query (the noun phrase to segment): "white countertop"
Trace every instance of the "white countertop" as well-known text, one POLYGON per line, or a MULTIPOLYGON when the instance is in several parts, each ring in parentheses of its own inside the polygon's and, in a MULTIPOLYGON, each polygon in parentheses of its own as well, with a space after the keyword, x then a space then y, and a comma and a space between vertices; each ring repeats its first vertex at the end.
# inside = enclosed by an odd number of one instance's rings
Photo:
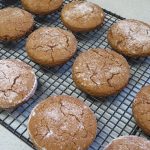
MULTIPOLYGON (((88 1, 94 2, 100 5, 104 8, 117 14, 126 18, 132 18, 147 22, 148 23, 150 24, 150 0, 114 0, 90 0, 88 1)), ((32 150, 32 148, 31 148, 14 135, 6 129, 0 125, 0 150, 32 150)))
POLYGON ((9 131, 2 126, 0 124, 0 150, 34 150, 26 144, 24 142, 14 135, 9 131))
POLYGON ((103 8, 113 12, 114 13, 115 13, 123 17, 130 19, 135 19, 140 20, 146 22, 150 24, 150 0, 90 0, 88 1, 94 2, 102 6, 103 8))

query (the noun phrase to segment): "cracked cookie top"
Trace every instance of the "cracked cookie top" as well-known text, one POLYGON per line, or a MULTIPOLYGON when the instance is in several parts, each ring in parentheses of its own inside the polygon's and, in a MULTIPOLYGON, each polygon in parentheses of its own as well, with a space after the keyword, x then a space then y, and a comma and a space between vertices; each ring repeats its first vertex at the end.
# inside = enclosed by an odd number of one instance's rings
POLYGON ((70 32, 63 30, 59 28, 43 27, 33 32, 29 37, 26 44, 27 54, 28 52, 29 57, 39 64, 46 66, 50 66, 49 67, 63 64, 67 61, 73 56, 76 51, 77 47, 77 41, 74 35, 70 32))
POLYGON ((93 29, 99 26, 103 23, 104 19, 104 13, 102 9, 97 5, 93 3, 85 1, 74 1, 70 3, 66 4, 62 10, 61 14, 61 18, 66 27, 73 31, 78 32, 84 31, 88 31, 93 29))
POLYGON ((25 35, 25 34, 31 30, 34 23, 34 20, 31 14, 26 11, 19 8, 13 8, 9 7, 0 10, 0 40, 4 40, 8 41, 12 40, 16 40, 20 38, 25 35))
POLYGON ((69 96, 53 96, 55 97, 50 97, 39 104, 33 109, 29 118, 28 127, 28 129, 30 137, 37 148, 47 150, 86 150, 92 142, 94 139, 96 135, 96 128, 97 122, 96 124, 96 119, 92 111, 84 103, 77 99, 69 96))
POLYGON ((23 62, 19 60, 7 59, 5 60, 0 60, 0 108, 9 108, 14 107, 29 99, 34 93, 36 89, 36 83, 37 85, 36 77, 30 66, 23 62))
POLYGON ((80 54, 75 61, 73 65, 73 69, 72 73, 73 75, 73 79, 78 88, 87 93, 94 96, 107 96, 118 93, 120 91, 128 84, 129 77, 130 75, 130 71, 129 66, 125 58, 114 51, 101 49, 92 49, 80 54))
POLYGON ((50 13, 56 10, 62 5, 63 1, 64 0, 21 0, 22 4, 26 10, 27 10, 33 13, 37 14, 41 14, 41 15, 50 13))
POLYGON ((150 25, 140 21, 129 19, 125 20, 123 20, 113 25, 112 26, 109 30, 108 33, 108 41, 111 46, 116 50, 121 53, 128 56, 133 57, 150 56, 150 25))
POLYGON ((109 145, 108 143, 108 146, 105 146, 107 147, 103 149, 106 150, 149 150, 150 148, 150 141, 141 137, 131 135, 129 136, 122 136, 117 138, 113 140, 112 141, 109 145))
POLYGON ((134 117, 138 125, 146 134, 150 135, 150 85, 148 86, 143 87, 139 93, 137 95, 133 103, 133 104, 132 108, 134 117))

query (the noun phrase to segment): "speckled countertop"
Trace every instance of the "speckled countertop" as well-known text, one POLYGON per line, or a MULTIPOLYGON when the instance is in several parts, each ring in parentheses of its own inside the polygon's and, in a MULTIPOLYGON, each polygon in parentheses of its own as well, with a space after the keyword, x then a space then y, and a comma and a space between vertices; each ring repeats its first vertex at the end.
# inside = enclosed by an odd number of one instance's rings
MULTIPOLYGON (((117 14, 126 18, 132 18, 141 20, 146 22, 150 24, 150 7, 149 9, 150 4, 150 0, 142 0, 144 1, 138 0, 114 0, 116 1, 108 0, 88 0, 94 2, 100 5, 104 8, 117 14)), ((6 129, 0 125, 0 150, 32 150, 32 148, 31 148, 6 129)))

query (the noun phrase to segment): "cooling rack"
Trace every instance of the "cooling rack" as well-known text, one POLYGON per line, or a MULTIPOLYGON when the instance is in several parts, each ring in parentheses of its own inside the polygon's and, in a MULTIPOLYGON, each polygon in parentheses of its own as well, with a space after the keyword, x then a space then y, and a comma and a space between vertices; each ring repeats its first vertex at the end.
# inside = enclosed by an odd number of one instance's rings
MULTIPOLYGON (((117 95, 105 98, 98 98, 92 97, 84 93, 77 89, 73 82, 71 72, 71 68, 74 61, 78 54, 90 48, 110 48, 107 42, 106 36, 107 32, 111 25, 124 18, 121 17, 106 10, 104 10, 106 15, 104 25, 100 28, 88 33, 76 34, 78 41, 78 48, 77 52, 73 58, 65 64, 65 65, 53 68, 44 68, 38 65, 31 61, 27 55, 24 47, 27 37, 23 38, 16 42, 8 43, 0 42, 0 58, 3 59, 12 58, 19 59, 27 63, 32 66, 35 72, 38 79, 38 86, 37 90, 35 94, 30 100, 19 107, 9 110, 0 110, 0 124, 5 127, 29 145, 35 149, 35 148, 29 138, 27 130, 27 123, 30 113, 34 106, 42 100, 46 98, 51 95, 61 95, 59 94, 70 95, 76 97, 85 102, 94 112, 96 116, 98 125, 97 130, 97 134, 96 138, 93 143, 88 150, 101 150, 113 139, 119 136, 124 135, 136 135, 145 137, 150 138, 143 133, 137 126, 133 118, 132 113, 132 103, 136 94, 141 88, 143 86, 150 83, 150 59, 148 56, 147 58, 131 59, 127 58, 128 61, 131 67, 131 77, 128 86, 122 91, 117 95)), ((34 30, 42 26, 56 26, 65 29, 60 19, 60 11, 52 14, 44 17, 35 16, 35 26, 34 30)), ((0 0, 0 9, 11 5, 12 6, 21 7, 19 1, 15 0, 11 1, 5 0, 0 0)), ((65 0, 64 4, 70 2, 69 0, 65 0)))

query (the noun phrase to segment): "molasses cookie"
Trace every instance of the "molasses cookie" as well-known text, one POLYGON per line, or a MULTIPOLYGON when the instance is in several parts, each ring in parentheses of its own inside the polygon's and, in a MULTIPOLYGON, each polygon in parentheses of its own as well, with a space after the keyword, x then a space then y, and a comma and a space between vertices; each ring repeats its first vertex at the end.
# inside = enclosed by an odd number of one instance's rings
POLYGON ((74 35, 70 32, 63 30, 59 28, 43 27, 33 32, 29 37, 27 41, 26 46, 27 52, 30 58, 37 63, 42 65, 50 67, 63 64, 69 60, 74 54, 76 52, 77 46, 77 41, 74 35))
POLYGON ((84 1, 73 1, 73 2, 66 4, 62 10, 61 15, 61 17, 62 21, 67 28, 75 32, 80 32, 89 31, 94 29, 102 25, 102 24, 104 20, 104 13, 102 9, 102 8, 95 4, 90 2, 84 1))
POLYGON ((148 86, 143 87, 139 93, 137 95, 133 103, 132 109, 134 117, 136 121, 138 126, 147 134, 150 135, 150 85, 148 86))
POLYGON ((39 104, 33 109, 29 118, 28 127, 28 131, 31 139, 35 145, 39 150, 43 149, 44 150, 87 150, 87 149, 90 145, 94 139, 96 135, 96 130, 97 126, 96 119, 92 111, 82 102, 75 98, 68 96, 53 96, 55 97, 50 97, 43 101, 39 104))
POLYGON ((128 83, 128 82, 130 75, 130 69, 128 64, 125 58, 114 51, 101 49, 92 49, 90 50, 80 54, 75 61, 73 65, 73 69, 72 73, 73 79, 78 88, 87 93, 93 96, 97 96, 100 97, 112 95, 117 93, 121 91, 128 83))
POLYGON ((148 140, 141 137, 130 135, 132 136, 122 136, 113 140, 104 150, 149 150, 150 148, 150 141, 148 141, 148 140))
POLYGON ((16 40, 22 37, 23 36, 32 29, 34 22, 34 20, 31 14, 27 12, 26 11, 19 8, 13 8, 9 7, 0 10, 0 40, 3 41, 7 41, 16 40))
POLYGON ((26 10, 35 14, 44 15, 55 11, 59 9, 61 6, 63 2, 63 0, 21 0, 22 4, 26 10))
POLYGON ((0 60, 0 108, 4 108, 3 109, 14 107, 26 101, 31 97, 32 97, 36 89, 37 85, 37 80, 34 72, 33 72, 31 67, 25 63, 19 60, 7 59, 5 60, 0 60))
POLYGON ((123 20, 113 25, 112 26, 109 30, 108 33, 108 41, 112 48, 113 48, 120 53, 130 57, 137 57, 146 56, 150 56, 150 25, 147 24, 143 22, 135 20, 127 19, 128 20, 123 20))

